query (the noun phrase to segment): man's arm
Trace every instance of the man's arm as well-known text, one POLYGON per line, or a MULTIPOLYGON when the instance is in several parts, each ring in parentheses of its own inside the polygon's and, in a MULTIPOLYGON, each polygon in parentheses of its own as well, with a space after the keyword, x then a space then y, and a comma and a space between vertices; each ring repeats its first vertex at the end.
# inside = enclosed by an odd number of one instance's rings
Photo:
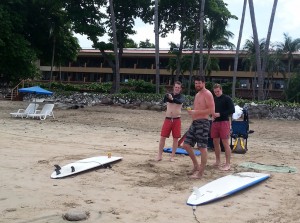
POLYGON ((171 94, 171 97, 167 96, 169 95, 167 93, 164 98, 164 103, 168 102, 171 103, 179 104, 183 104, 185 100, 184 96, 182 94, 176 95, 171 94))
POLYGON ((179 104, 183 104, 185 100, 185 97, 181 94, 173 96, 173 103, 179 104))
POLYGON ((164 97, 163 102, 164 103, 168 102, 169 98, 168 100, 168 95, 167 93, 164 97))

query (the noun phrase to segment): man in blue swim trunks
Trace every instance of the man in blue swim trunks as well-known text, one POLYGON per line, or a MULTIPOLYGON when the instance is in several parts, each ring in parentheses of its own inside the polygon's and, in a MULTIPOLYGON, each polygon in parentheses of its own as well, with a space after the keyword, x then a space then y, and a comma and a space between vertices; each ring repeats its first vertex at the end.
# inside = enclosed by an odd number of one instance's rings
POLYGON ((209 118, 210 115, 214 114, 215 107, 214 100, 213 96, 211 92, 205 88, 205 76, 197 76, 194 81, 196 91, 199 92, 195 96, 194 102, 194 106, 193 110, 188 110, 187 113, 191 116, 193 121, 187 133, 184 141, 183 148, 188 152, 191 159, 193 163, 193 170, 192 174, 189 178, 196 179, 200 179, 204 172, 207 162, 207 146, 209 134, 210 125, 209 118), (197 142, 197 146, 201 153, 201 161, 200 166, 194 153, 192 148, 197 142))

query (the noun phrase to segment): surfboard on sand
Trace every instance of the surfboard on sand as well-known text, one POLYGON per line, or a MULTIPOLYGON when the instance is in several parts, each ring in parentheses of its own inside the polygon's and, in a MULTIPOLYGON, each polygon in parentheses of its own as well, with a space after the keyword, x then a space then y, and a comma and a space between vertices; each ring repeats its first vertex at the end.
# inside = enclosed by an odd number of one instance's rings
POLYGON ((72 175, 91 169, 107 165, 111 163, 122 159, 122 157, 118 157, 110 156, 112 157, 104 156, 96 156, 98 157, 93 157, 80 160, 66 165, 61 167, 58 165, 54 165, 55 169, 53 173, 51 174, 51 178, 55 179, 60 178, 66 177, 72 175))
MULTIPOLYGON (((177 148, 175 154, 181 154, 188 155, 188 153, 185 149, 181 148, 177 148)), ((167 153, 172 153, 172 148, 164 148, 163 151, 167 153)), ((197 156, 201 155, 201 152, 197 150, 194 150, 195 155, 197 156)))
POLYGON ((205 204, 222 198, 233 194, 244 189, 259 183, 265 180, 270 177, 270 174, 251 172, 241 172, 239 173, 235 173, 215 180, 199 188, 194 188, 194 190, 187 200, 187 204, 193 206, 205 204))

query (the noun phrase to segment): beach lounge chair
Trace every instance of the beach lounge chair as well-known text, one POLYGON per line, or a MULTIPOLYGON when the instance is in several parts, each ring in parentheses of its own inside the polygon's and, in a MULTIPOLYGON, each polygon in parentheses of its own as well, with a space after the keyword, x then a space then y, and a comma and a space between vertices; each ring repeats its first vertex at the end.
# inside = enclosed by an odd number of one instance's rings
POLYGON ((18 111, 16 112, 10 113, 11 117, 19 117, 24 118, 25 116, 25 118, 29 115, 27 114, 31 114, 35 113, 35 112, 39 105, 34 103, 30 103, 26 109, 18 109, 18 111))
POLYGON ((45 120, 48 116, 51 117, 55 118, 54 115, 53 111, 54 105, 55 104, 45 104, 42 109, 43 110, 36 110, 34 114, 28 114, 28 117, 35 118, 37 118, 41 120, 45 120))

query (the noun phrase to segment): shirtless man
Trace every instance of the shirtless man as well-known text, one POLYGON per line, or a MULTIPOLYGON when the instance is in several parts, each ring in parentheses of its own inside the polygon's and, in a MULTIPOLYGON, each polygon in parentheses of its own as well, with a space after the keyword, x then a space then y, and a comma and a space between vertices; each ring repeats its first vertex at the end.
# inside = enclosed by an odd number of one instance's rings
POLYGON ((206 166, 207 160, 207 146, 209 134, 210 124, 209 119, 209 115, 214 114, 215 106, 213 96, 211 92, 205 88, 205 76, 197 76, 195 79, 195 88, 198 93, 195 95, 194 104, 194 109, 186 111, 191 115, 193 121, 187 133, 184 141, 183 148, 188 152, 191 159, 193 163, 193 172, 190 178, 195 179, 200 179, 204 172, 206 166), (200 166, 194 153, 192 148, 195 144, 197 142, 197 146, 201 153, 201 161, 200 166))
POLYGON ((171 94, 166 94, 164 98, 164 103, 168 103, 167 104, 166 116, 162 127, 158 153, 156 160, 158 161, 162 160, 162 157, 163 149, 165 145, 166 138, 168 138, 169 137, 171 132, 172 132, 173 139, 172 150, 170 161, 174 161, 175 153, 178 146, 178 140, 181 136, 181 118, 180 120, 182 105, 184 101, 184 96, 180 94, 182 89, 181 82, 177 81, 176 81, 173 87, 173 93, 171 94))

